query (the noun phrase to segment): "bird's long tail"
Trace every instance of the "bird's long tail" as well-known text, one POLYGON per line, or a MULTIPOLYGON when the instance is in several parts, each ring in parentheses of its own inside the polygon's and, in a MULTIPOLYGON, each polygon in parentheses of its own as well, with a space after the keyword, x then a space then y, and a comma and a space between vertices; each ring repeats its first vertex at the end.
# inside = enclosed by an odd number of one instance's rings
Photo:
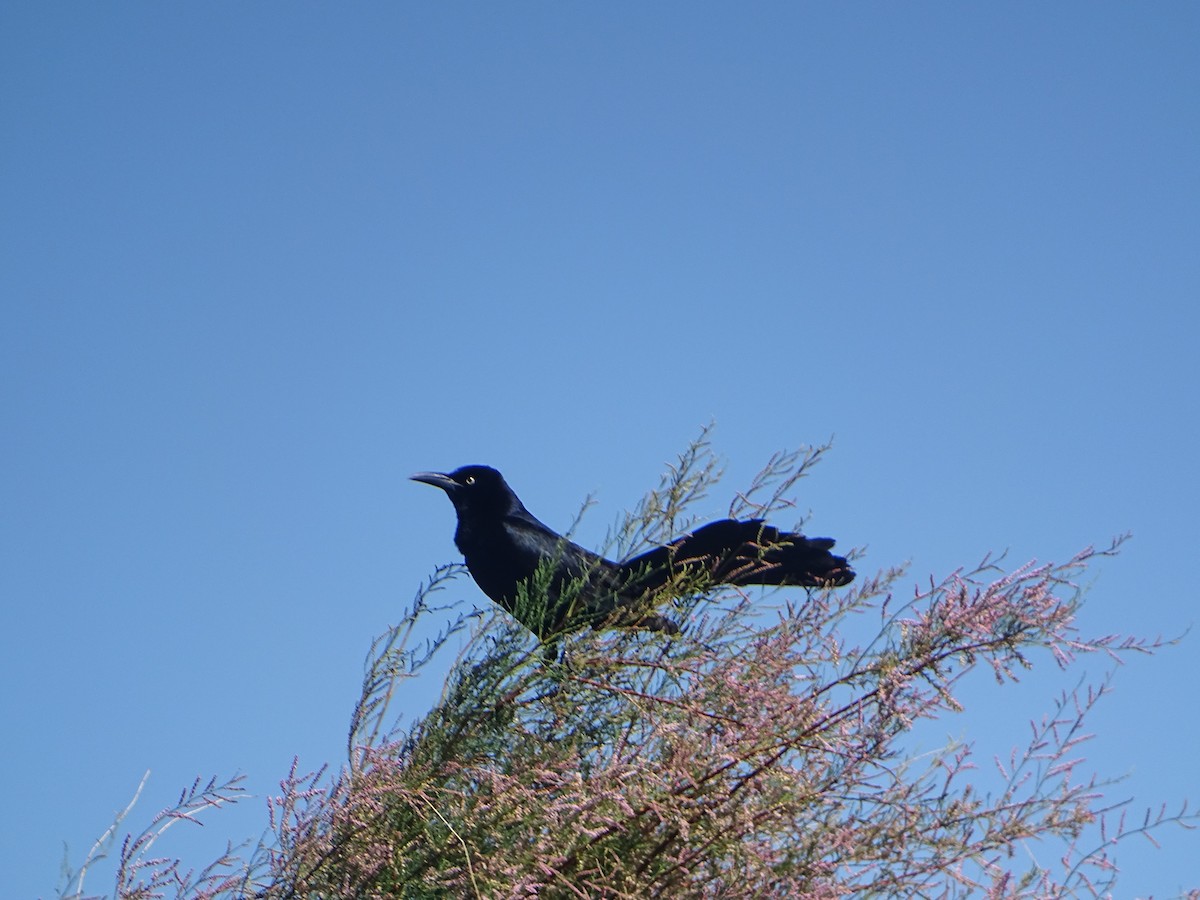
POLYGON ((808 587, 844 586, 856 576, 845 558, 830 553, 836 542, 828 538, 810 538, 798 533, 783 532, 759 520, 724 519, 708 524, 677 540, 626 561, 621 567, 640 590, 654 591, 661 588, 673 579, 690 573, 709 580, 709 584, 750 585, 792 585, 808 587))

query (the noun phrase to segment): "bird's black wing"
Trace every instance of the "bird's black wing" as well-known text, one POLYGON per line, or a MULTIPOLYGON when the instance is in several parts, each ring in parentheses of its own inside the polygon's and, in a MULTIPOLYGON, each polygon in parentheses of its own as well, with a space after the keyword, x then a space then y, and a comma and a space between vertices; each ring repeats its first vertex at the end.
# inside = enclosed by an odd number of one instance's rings
POLYGON ((506 558, 521 560, 518 567, 485 566, 484 578, 476 577, 484 591, 496 599, 484 583, 490 574, 498 574, 494 587, 505 595, 501 604, 540 638, 604 622, 616 623, 616 613, 622 604, 618 591, 621 581, 617 564, 589 551, 554 531, 526 512, 506 516, 503 524, 506 558))

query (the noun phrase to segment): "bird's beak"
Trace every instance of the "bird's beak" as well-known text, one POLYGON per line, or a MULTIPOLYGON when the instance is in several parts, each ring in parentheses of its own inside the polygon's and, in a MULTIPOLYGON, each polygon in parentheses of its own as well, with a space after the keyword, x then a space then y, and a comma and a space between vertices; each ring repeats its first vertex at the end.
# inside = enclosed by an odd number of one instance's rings
POLYGON ((410 476, 410 480, 421 482, 437 487, 449 492, 458 487, 458 484, 451 478, 447 474, 434 472, 420 472, 410 476))

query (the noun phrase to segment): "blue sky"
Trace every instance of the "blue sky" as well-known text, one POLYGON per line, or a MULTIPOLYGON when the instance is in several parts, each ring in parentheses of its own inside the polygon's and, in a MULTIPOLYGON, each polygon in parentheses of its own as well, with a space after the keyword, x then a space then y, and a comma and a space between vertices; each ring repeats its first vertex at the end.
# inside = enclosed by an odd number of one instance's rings
MULTIPOLYGON (((369 640, 396 619, 432 566, 455 558, 451 506, 407 474, 483 461, 501 468, 536 515, 565 527, 589 492, 599 497, 578 535, 594 543, 709 420, 735 490, 777 449, 836 438, 833 453, 802 486, 812 530, 867 549, 861 570, 909 562, 914 585, 1006 548, 1013 561, 1061 559, 1128 529, 1135 539, 1094 571, 1082 631, 1178 635, 1195 623, 1197 384, 1197 300, 1200 295, 1200 10, 1193 4, 281 4, 7 4, 0 9, 0 597, 0 709, 7 737, 0 786, 7 897, 52 896, 64 841, 77 862, 150 768, 152 777, 132 820, 140 826, 198 775, 245 773, 254 798, 163 845, 202 863, 205 850, 265 828, 264 802, 297 754, 304 768, 339 762, 369 640)), ((1143 806, 1200 797, 1196 635, 1178 647, 1125 665, 1093 724, 1088 763, 1101 774, 1129 776, 1113 795, 1143 806)), ((1015 689, 972 688, 967 715, 943 728, 1002 754, 1075 678, 1045 660, 1015 689)), ((1168 896, 1196 880, 1197 835, 1174 831, 1122 848, 1122 892, 1168 896)), ((1078 669, 1098 679, 1109 664, 1092 658, 1078 669)), ((486 602, 466 580, 455 596, 486 602)))

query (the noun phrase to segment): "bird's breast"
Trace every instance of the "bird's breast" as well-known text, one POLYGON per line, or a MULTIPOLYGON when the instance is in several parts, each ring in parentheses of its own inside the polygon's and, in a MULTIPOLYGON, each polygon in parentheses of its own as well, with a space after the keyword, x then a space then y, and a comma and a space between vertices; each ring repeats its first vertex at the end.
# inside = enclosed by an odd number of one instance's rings
POLYGON ((538 560, 524 553, 503 527, 495 528, 460 528, 456 531, 455 544, 463 555, 466 566, 481 590, 493 601, 510 610, 516 586, 533 575, 537 568, 538 560))

